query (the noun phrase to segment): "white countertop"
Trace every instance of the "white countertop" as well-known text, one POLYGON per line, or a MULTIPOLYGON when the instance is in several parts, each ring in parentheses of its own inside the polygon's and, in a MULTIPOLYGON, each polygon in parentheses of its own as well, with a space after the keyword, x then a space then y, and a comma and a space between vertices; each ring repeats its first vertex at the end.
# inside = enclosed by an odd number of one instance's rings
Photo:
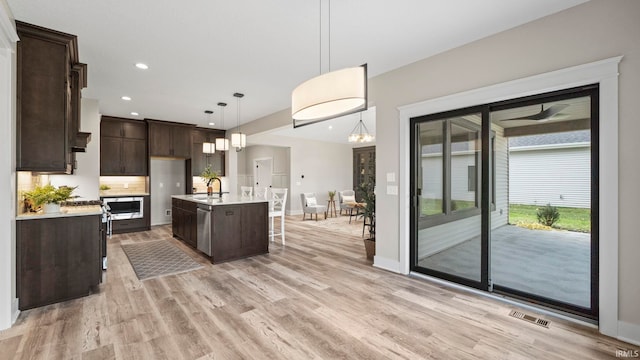
POLYGON ((26 213, 16 216, 16 220, 30 220, 52 218, 79 216, 102 215, 102 210, 101 206, 97 205, 91 206, 65 207, 62 207, 60 213, 48 213, 46 214, 42 212, 32 213, 26 213))
POLYGON ((260 197, 242 197, 238 195, 227 194, 223 194, 222 199, 219 198, 217 194, 210 196, 204 195, 195 194, 197 195, 188 194, 190 195, 172 195, 172 198, 174 198, 194 202, 199 204, 212 205, 226 205, 239 204, 254 203, 269 202, 265 199, 260 197))

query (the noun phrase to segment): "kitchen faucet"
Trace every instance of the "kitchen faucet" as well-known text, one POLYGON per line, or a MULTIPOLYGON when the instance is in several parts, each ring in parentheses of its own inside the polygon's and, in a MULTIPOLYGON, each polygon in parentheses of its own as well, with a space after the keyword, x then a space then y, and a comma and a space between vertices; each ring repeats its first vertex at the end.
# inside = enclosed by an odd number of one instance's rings
POLYGON ((219 192, 218 190, 219 199, 222 199, 222 188, 221 179, 217 177, 216 177, 212 179, 213 181, 217 180, 219 183, 219 192))

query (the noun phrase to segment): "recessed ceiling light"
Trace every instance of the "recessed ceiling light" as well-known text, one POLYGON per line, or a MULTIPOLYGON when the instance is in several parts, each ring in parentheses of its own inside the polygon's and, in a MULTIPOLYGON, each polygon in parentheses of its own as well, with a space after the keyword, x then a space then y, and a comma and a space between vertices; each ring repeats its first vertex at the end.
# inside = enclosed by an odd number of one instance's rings
POLYGON ((122 96, 121 99, 127 101, 133 100, 130 98, 132 97, 127 96, 122 96))
POLYGON ((148 65, 147 65, 143 63, 136 63, 135 65, 137 68, 145 70, 149 68, 148 65))
POLYGON ((134 116, 138 116, 140 114, 137 112, 131 112, 130 114, 134 116))
POLYGON ((327 129, 332 130, 333 128, 333 126, 331 125, 327 127, 329 128, 327 129))
POLYGON ((216 124, 212 122, 209 122, 209 123, 210 126, 214 126, 216 124))

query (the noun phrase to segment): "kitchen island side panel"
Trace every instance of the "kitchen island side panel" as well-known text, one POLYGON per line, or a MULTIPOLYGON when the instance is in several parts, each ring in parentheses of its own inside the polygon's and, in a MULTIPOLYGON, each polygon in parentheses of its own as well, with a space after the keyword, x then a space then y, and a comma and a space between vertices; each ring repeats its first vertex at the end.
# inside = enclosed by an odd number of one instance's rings
POLYGON ((212 219, 212 250, 211 263, 217 263, 268 253, 268 203, 260 203, 240 204, 216 206, 211 213, 212 219))

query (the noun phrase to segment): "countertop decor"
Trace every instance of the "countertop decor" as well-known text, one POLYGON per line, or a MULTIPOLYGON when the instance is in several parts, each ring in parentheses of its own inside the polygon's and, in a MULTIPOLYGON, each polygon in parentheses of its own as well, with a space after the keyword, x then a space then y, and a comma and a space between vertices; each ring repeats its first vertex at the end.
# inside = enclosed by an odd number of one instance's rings
POLYGON ((25 200, 25 211, 29 212, 36 211, 43 207, 44 213, 56 213, 60 212, 60 203, 69 199, 72 198, 72 194, 76 187, 61 186, 57 188, 50 184, 42 186, 36 186, 33 190, 22 193, 25 200))

